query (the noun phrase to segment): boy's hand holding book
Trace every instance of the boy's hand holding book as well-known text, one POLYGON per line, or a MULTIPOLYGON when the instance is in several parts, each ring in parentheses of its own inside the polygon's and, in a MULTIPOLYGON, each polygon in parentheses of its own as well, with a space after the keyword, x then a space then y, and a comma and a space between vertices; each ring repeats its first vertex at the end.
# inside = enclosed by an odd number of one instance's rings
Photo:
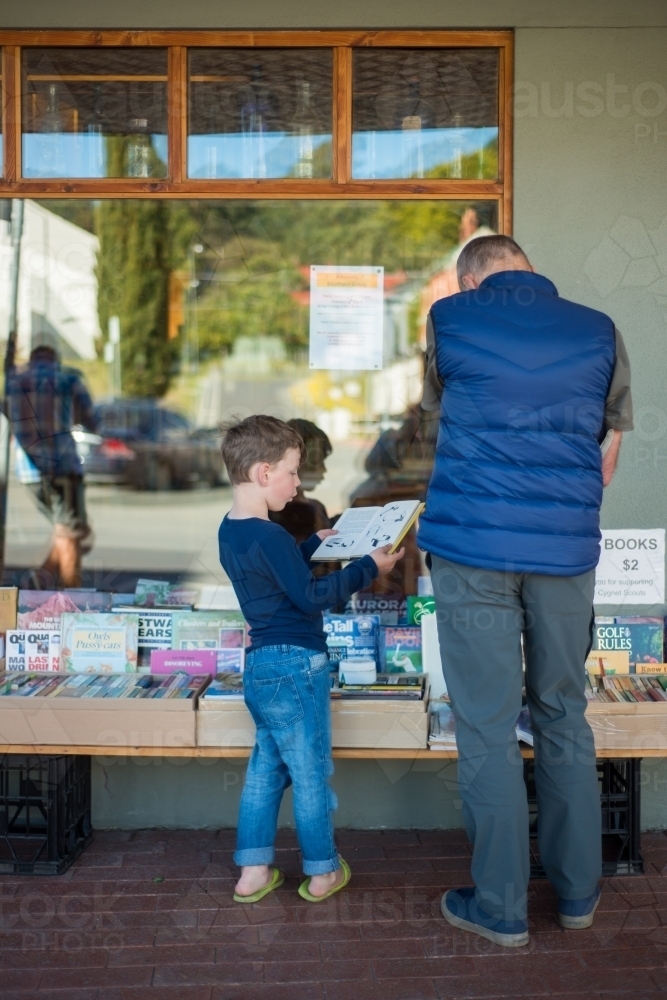
MULTIPOLYGON (((337 559, 348 560, 370 555, 374 558, 376 553, 397 550, 424 508, 423 503, 418 500, 409 501, 393 501, 383 507, 369 507, 347 508, 337 521, 335 530, 325 529, 317 533, 322 543, 310 558, 315 561, 337 559)), ((401 556, 397 554, 391 561, 377 560, 381 572, 387 572, 401 556)))
POLYGON ((390 543, 380 548, 374 550, 369 554, 378 567, 378 571, 380 575, 385 574, 391 571, 398 560, 404 556, 405 550, 403 546, 398 552, 391 552, 392 546, 390 543))

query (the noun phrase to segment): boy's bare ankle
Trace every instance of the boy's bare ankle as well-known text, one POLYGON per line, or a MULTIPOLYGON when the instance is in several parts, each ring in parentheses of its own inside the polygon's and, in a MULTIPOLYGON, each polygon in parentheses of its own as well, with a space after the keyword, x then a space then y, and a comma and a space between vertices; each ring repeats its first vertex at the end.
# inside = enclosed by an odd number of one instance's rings
POLYGON ((321 875, 311 876, 308 890, 312 896, 320 896, 329 891, 341 882, 344 876, 342 869, 340 869, 321 875))
POLYGON ((271 868, 267 865, 256 865, 242 867, 241 875, 235 887, 235 891, 240 895, 250 895, 267 886, 271 880, 271 868))

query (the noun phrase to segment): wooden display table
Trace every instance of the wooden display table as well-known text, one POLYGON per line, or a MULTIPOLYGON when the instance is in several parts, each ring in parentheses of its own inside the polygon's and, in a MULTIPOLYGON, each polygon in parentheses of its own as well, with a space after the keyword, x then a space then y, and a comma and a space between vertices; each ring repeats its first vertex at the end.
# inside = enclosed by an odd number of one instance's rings
MULTIPOLYGON (((170 746, 162 747, 140 746, 116 746, 29 744, 0 744, 0 753, 26 754, 113 756, 165 757, 219 758, 228 759, 247 759, 251 752, 251 747, 211 747, 170 746)), ((440 750, 392 748, 388 749, 358 748, 333 748, 333 758, 339 759, 457 759, 458 755, 455 750, 440 750)), ((638 759, 667 757, 667 749, 624 748, 596 750, 596 759, 634 758, 638 759)), ((531 759, 535 756, 531 747, 521 747, 521 754, 524 759, 531 759)))

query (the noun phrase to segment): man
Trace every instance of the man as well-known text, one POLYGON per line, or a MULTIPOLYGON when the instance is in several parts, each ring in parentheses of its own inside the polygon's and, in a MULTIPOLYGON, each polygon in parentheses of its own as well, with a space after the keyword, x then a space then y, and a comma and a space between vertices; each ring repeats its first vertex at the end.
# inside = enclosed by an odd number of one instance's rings
POLYGON ((11 369, 7 387, 8 415, 12 430, 18 443, 39 472, 41 480, 30 487, 41 511, 55 523, 51 549, 37 576, 41 586, 77 587, 81 585, 82 541, 90 535, 85 506, 83 464, 77 452, 72 432, 72 425, 80 424, 90 430, 95 430, 95 420, 90 396, 78 371, 61 366, 54 348, 42 344, 32 351, 28 365, 22 370, 11 369))
POLYGON ((558 919, 564 928, 590 927, 598 903, 601 868, 601 816, 592 733, 585 719, 585 659, 590 648, 595 567, 599 558, 601 488, 612 480, 623 431, 632 429, 629 362, 622 340, 608 316, 560 298, 552 282, 536 273, 519 246, 507 236, 473 239, 460 253, 457 270, 461 293, 438 301, 432 308, 423 407, 441 410, 436 456, 417 541, 430 554, 443 668, 456 720, 460 790, 467 829, 473 845, 472 873, 475 887, 449 891, 442 900, 442 913, 450 923, 509 947, 528 943, 526 900, 529 872, 528 815, 521 757, 514 732, 522 695, 522 640, 526 666, 526 692, 534 733, 540 858, 558 896, 558 919), (600 446, 610 430, 611 440, 603 458, 600 446))

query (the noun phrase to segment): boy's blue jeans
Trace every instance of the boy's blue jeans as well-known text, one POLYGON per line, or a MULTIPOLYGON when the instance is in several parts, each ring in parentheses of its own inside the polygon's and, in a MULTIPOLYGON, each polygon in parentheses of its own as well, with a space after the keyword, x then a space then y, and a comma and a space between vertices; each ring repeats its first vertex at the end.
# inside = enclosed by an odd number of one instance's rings
POLYGON ((244 676, 244 698, 257 726, 256 741, 249 763, 240 806, 235 863, 240 866, 271 864, 275 856, 274 844, 279 810, 284 790, 292 783, 295 823, 306 875, 319 875, 338 870, 340 863, 334 841, 331 813, 336 807, 335 796, 327 782, 332 773, 329 660, 326 654, 293 645, 259 647, 248 654, 244 676))

